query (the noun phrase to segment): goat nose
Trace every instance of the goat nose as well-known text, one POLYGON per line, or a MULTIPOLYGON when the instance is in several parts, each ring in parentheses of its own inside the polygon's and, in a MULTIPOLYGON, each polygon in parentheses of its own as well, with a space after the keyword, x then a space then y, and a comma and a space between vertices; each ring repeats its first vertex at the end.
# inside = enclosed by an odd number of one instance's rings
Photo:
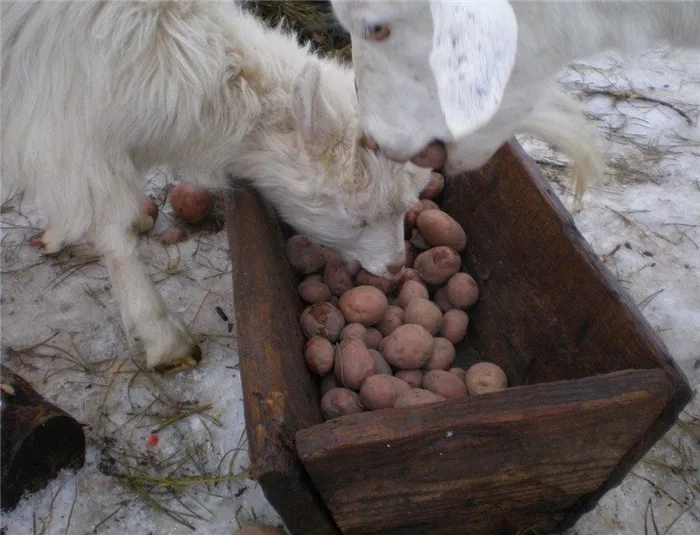
POLYGON ((388 265, 388 270, 392 275, 396 275, 400 274, 404 267, 403 263, 399 264, 388 265))

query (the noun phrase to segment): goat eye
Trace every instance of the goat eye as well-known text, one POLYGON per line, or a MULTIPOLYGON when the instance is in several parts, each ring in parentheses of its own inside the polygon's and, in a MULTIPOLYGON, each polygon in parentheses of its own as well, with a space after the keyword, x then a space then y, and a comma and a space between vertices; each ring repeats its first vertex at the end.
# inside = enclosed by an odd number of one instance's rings
POLYGON ((389 26, 385 25, 381 25, 377 24, 366 28, 365 31, 365 38, 375 41, 383 41, 387 39, 390 35, 390 30, 389 26))

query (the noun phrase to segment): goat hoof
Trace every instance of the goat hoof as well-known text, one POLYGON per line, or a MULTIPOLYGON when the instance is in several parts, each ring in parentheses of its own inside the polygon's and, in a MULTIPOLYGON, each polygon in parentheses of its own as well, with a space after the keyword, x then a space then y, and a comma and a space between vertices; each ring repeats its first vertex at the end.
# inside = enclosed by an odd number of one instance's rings
POLYGON ((192 349, 191 354, 175 361, 158 364, 152 369, 157 373, 165 375, 166 374, 171 375, 196 368, 202 358, 199 346, 195 345, 192 349))

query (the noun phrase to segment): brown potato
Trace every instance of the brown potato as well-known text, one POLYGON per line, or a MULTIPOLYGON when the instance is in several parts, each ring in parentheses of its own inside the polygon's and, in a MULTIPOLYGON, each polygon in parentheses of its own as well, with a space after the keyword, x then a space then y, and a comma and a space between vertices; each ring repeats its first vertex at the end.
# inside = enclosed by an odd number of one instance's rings
POLYGON ((361 285, 345 292, 340 298, 338 307, 348 322, 353 323, 359 323, 366 327, 371 326, 381 320, 388 308, 388 301, 386 295, 376 287, 367 285, 361 285))
POLYGON ((365 408, 369 410, 375 410, 392 408, 398 396, 403 392, 412 389, 409 385, 400 379, 389 375, 374 375, 367 378, 362 385, 360 392, 360 399, 365 408))
POLYGON ((353 287, 352 277, 349 272, 345 263, 345 262, 334 260, 329 260, 325 266, 323 278, 324 282, 335 296, 341 296, 353 287))
POLYGON ((448 370, 454 361, 455 359, 456 353, 454 345, 447 339, 440 337, 434 337, 434 348, 429 360, 423 368, 425 371, 438 370, 448 370))
POLYGON ((392 375, 392 371, 390 366, 379 351, 373 349, 369 349, 369 354, 373 357, 374 361, 374 374, 392 375))
POLYGON ((285 532, 281 529, 277 527, 270 526, 264 525, 254 525, 236 531, 233 535, 285 535, 285 532))
POLYGON ((479 291, 477 283, 469 274, 462 272, 458 272, 451 277, 446 285, 448 298, 454 308, 466 309, 475 304, 479 296, 479 291))
POLYGON ((323 281, 323 276, 320 274, 314 274, 305 278, 298 286, 298 292, 301 298, 308 303, 313 303, 327 301, 331 300, 332 294, 330 289, 323 281))
POLYGON ((362 325, 358 323, 349 323, 341 330, 340 337, 340 341, 350 338, 355 338, 360 340, 364 342, 366 332, 366 328, 362 325))
POLYGON ((434 247, 439 246, 446 246, 450 247, 460 253, 466 246, 466 236, 465 232, 458 222, 446 213, 441 210, 424 210, 419 216, 417 220, 417 227, 427 243, 434 247))
POLYGON ((425 365, 433 351, 434 343, 433 338, 425 328, 419 325, 411 324, 404 324, 395 329, 389 336, 383 339, 380 345, 380 350, 389 364, 401 369, 418 369, 425 365))
POLYGON ((159 211, 158 205, 152 195, 142 196, 139 219, 136 228, 137 232, 141 234, 146 234, 152 230, 158 217, 159 211))
POLYGON ((335 349, 333 345, 325 338, 317 335, 308 340, 305 345, 305 350, 304 354, 306 363, 311 371, 318 375, 325 375, 333 368, 334 364, 335 349))
POLYGON ((380 321, 376 325, 376 327, 382 336, 385 337, 392 333, 396 328, 403 324, 403 317, 404 311, 400 306, 389 305, 387 311, 380 321))
POLYGON ((461 259, 456 250, 446 246, 438 246, 423 252, 417 257, 414 266, 424 281, 430 284, 442 284, 459 271, 461 264, 461 259))
POLYGON ((175 217, 188 223, 197 223, 208 217, 214 209, 214 199, 211 192, 203 187, 188 183, 181 183, 170 189, 170 201, 175 217))
POLYGON ((464 382, 455 375, 443 370, 431 370, 424 374, 422 386, 425 389, 449 399, 450 398, 461 397, 467 395, 467 388, 464 382))
POLYGON ((447 287, 443 286, 436 291, 433 299, 443 313, 444 313, 453 308, 455 308, 450 301, 448 296, 447 287))
POLYGON ((292 268, 299 273, 305 275, 320 271, 326 264, 324 253, 321 246, 312 241, 309 237, 303 234, 296 234, 288 239, 285 246, 286 255, 292 268))
POLYGON ((412 280, 409 280, 404 283, 399 293, 397 300, 398 305, 404 310, 413 299, 420 298, 429 299, 429 294, 428 289, 422 284, 412 280))
POLYGON ((325 393, 321 400, 321 409, 324 420, 328 420, 340 417, 346 415, 360 413, 365 411, 358 394, 346 388, 334 388, 325 393))
POLYGON ((465 381, 466 372, 464 369, 457 367, 448 370, 448 372, 458 377, 461 381, 465 381))
POLYGON ((442 396, 421 388, 411 388, 413 389, 401 393, 397 398, 394 404, 393 408, 400 408, 424 405, 446 400, 446 398, 442 396))
POLYGON ((396 372, 395 377, 399 378, 408 384, 413 388, 421 388, 424 372, 418 368, 414 370, 400 370, 396 372))
POLYGON ((334 372, 328 374, 323 377, 320 384, 320 388, 321 396, 325 395, 326 393, 334 388, 342 387, 342 385, 338 382, 334 372))
POLYGON ((308 340, 316 335, 320 335, 332 342, 337 341, 341 331, 345 324, 343 314, 335 306, 328 302, 322 302, 311 305, 304 310, 301 315, 300 322, 304 334, 308 340))
POLYGON ((432 200, 438 197, 444 188, 445 182, 443 175, 439 173, 433 171, 431 174, 431 178, 429 184, 423 190, 420 194, 419 198, 432 200))
MULTIPOLYGON (((412 230, 410 243, 413 247, 420 251, 424 251, 429 250, 431 246, 425 239, 417 228, 412 230)), ((414 264, 415 266, 415 259, 414 264)))
POLYGON ((439 205, 437 204, 433 201, 429 199, 421 199, 420 201, 423 206, 424 206, 424 210, 433 209, 440 209, 439 205))
POLYGON ((412 268, 416 258, 419 253, 419 251, 412 245, 410 241, 404 239, 405 253, 405 269, 412 268))
POLYGON ((415 297, 407 304, 404 310, 404 316, 403 320, 405 324, 415 324, 423 326, 432 336, 436 335, 442 325, 443 319, 443 314, 435 303, 426 298, 420 297, 415 297))
POLYGON ((399 279, 392 280, 381 278, 371 274, 362 268, 357 274, 356 279, 357 286, 372 286, 380 290, 385 294, 389 294, 397 288, 399 281, 399 279))
POLYGON ((379 346, 383 337, 381 333, 375 328, 370 328, 366 329, 364 340, 366 346, 370 349, 376 350, 379 346))
POLYGON ((400 283, 400 288, 402 288, 405 283, 410 280, 417 282, 425 287, 425 282, 421 278, 417 270, 410 268, 405 268, 402 275, 400 283))
POLYGON ((440 332, 440 336, 447 339, 455 345, 465 338, 469 322, 469 318, 466 312, 460 309, 451 309, 443 315, 443 323, 440 332))
POLYGON ((489 362, 481 362, 471 366, 466 372, 465 381, 466 387, 470 395, 479 395, 491 392, 496 392, 507 388, 507 377, 504 371, 498 366, 489 362))
POLYGON ((405 215, 404 220, 404 227, 408 230, 412 230, 416 225, 416 221, 418 216, 425 208, 423 204, 419 201, 413 205, 405 215))
POLYGON ((346 388, 357 391, 361 386, 365 379, 373 374, 375 365, 374 360, 366 346, 361 340, 352 338, 341 341, 338 347, 335 358, 335 374, 338 381, 346 388))
POLYGON ((188 240, 189 236, 187 229, 179 227, 171 227, 160 234, 159 238, 161 242, 167 245, 174 245, 188 240))

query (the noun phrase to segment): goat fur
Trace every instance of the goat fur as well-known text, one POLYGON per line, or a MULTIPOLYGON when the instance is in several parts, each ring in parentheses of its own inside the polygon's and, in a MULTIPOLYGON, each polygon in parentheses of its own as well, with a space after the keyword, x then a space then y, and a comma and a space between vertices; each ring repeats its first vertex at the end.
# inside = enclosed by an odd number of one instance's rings
POLYGON ((387 154, 400 161, 408 160, 435 139, 445 142, 447 157, 444 170, 449 174, 478 169, 515 133, 531 133, 566 151, 573 160, 577 194, 582 195, 589 179, 601 175, 603 167, 597 132, 583 117, 581 105, 554 85, 554 74, 571 61, 613 48, 624 53, 637 53, 654 44, 667 42, 676 47, 700 48, 700 2, 639 0, 567 1, 492 0, 488 1, 396 0, 331 0, 335 16, 351 36, 363 131, 387 154), (389 26, 390 36, 382 41, 371 40, 371 27, 389 26))
POLYGON ((349 67, 314 56, 290 34, 270 28, 231 1, 36 1, 2 2, 2 177, 43 211, 49 221, 42 239, 42 253, 50 254, 86 233, 106 262, 123 321, 131 338, 141 342, 149 369, 164 371, 194 366, 201 352, 182 319, 168 310, 139 260, 134 226, 138 220, 144 173, 156 166, 167 165, 199 185, 213 189, 232 187, 228 176, 245 177, 274 205, 283 219, 316 242, 336 250, 378 276, 389 276, 389 266, 404 265, 403 217, 430 179, 430 170, 399 164, 366 147, 359 124, 353 72, 349 67))

